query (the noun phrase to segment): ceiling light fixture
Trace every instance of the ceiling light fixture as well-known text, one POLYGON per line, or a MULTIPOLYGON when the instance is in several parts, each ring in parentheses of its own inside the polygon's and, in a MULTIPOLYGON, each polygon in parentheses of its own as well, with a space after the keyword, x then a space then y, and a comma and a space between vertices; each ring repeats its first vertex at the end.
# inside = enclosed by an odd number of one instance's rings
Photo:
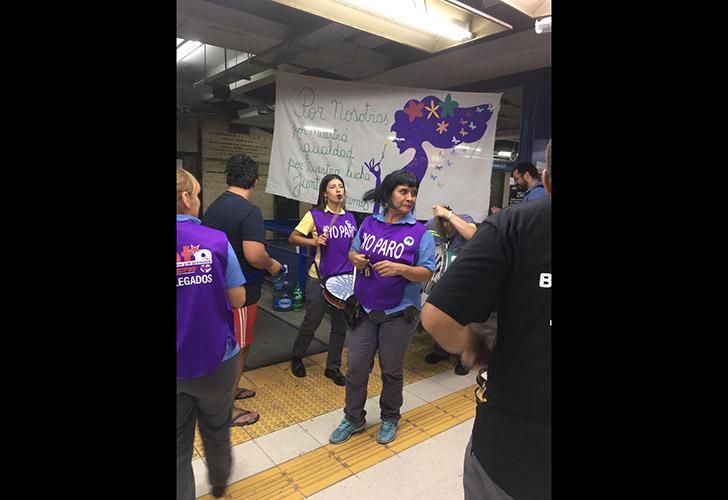
POLYGON ((548 33, 552 31, 551 24, 552 19, 550 15, 546 17, 541 19, 537 19, 535 22, 535 31, 537 34, 548 33))
POLYGON ((383 17, 391 19, 398 23, 415 28, 421 29, 430 33, 441 36, 453 41, 462 41, 470 38, 474 35, 468 30, 449 19, 435 12, 428 12, 424 2, 404 2, 400 0, 336 0, 340 3, 383 17))
POLYGON ((202 46, 202 43, 197 41, 188 40, 183 43, 177 48, 177 62, 179 62, 189 55, 197 49, 202 46))
POLYGON ((406 45, 431 53, 435 53, 471 41, 513 29, 511 25, 479 11, 459 5, 450 0, 274 0, 275 2, 406 45))
POLYGON ((538 18, 551 15, 551 0, 499 0, 502 2, 520 11, 533 18, 538 18))
POLYGON ((443 0, 447 3, 469 12, 487 19, 497 23, 501 23, 503 22, 494 17, 486 13, 467 4, 461 2, 457 0, 443 0))

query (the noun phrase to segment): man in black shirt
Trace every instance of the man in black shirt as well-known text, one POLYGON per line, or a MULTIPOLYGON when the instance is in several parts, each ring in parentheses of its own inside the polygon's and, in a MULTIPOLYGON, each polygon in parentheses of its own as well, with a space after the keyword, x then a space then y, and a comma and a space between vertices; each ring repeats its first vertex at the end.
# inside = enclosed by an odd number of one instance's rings
MULTIPOLYGON (((486 219, 429 296, 420 316, 423 326, 447 352, 461 353, 464 365, 488 363, 487 401, 478 402, 471 440, 466 449, 463 479, 466 499, 551 499, 551 195, 533 201, 509 207, 486 219), (498 301, 498 339, 490 357, 485 339, 467 325, 486 321, 498 301)), ((547 167, 543 174, 546 190, 551 193, 551 143, 547 147, 547 167)))
MULTIPOLYGON (((235 154, 228 159, 226 170, 226 180, 228 187, 207 209, 202 219, 202 224, 225 232, 235 252, 247 281, 244 286, 246 290, 246 301, 244 307, 239 309, 233 308, 236 335, 241 351, 238 375, 233 391, 233 399, 242 399, 254 396, 255 392, 239 386, 247 353, 252 342, 258 302, 261 296, 261 288, 266 271, 275 276, 281 270, 281 263, 270 257, 265 248, 265 231, 264 222, 260 209, 251 203, 249 199, 258 179, 258 165, 252 158, 244 154, 235 154)), ((258 420, 259 415, 255 412, 240 409, 233 406, 232 426, 250 425, 258 420)))

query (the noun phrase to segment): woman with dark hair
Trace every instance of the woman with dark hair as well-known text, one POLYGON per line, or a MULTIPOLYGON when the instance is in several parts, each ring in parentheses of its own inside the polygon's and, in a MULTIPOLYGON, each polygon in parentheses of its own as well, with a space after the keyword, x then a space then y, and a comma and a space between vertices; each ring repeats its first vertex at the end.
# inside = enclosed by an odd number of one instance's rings
POLYGON ((435 266, 435 243, 432 235, 413 215, 419 183, 413 173, 399 170, 387 175, 379 187, 365 193, 363 200, 379 202, 383 210, 366 218, 362 223, 349 252, 349 259, 356 268, 354 294, 366 313, 355 322, 349 341, 346 382, 345 416, 329 438, 330 443, 337 444, 347 441, 352 434, 365 430, 365 406, 369 376, 378 350, 383 385, 380 401, 382 423, 376 437, 378 443, 385 444, 395 439, 403 398, 403 382, 404 356, 417 322, 417 317, 421 307, 420 284, 431 279, 435 266))
POLYGON ((306 370, 302 360, 325 313, 329 310, 331 317, 331 329, 326 367, 324 375, 340 386, 345 386, 345 376, 340 372, 342 354, 346 333, 346 321, 342 310, 328 306, 324 299, 322 286, 327 278, 341 274, 352 273, 353 267, 346 257, 357 228, 355 217, 344 209, 346 192, 343 179, 339 175, 329 174, 324 177, 320 184, 317 206, 306 213, 289 237, 289 242, 295 245, 316 248, 315 260, 310 268, 305 294, 305 307, 306 313, 293 347, 291 361, 291 371, 298 377, 306 377, 306 370))

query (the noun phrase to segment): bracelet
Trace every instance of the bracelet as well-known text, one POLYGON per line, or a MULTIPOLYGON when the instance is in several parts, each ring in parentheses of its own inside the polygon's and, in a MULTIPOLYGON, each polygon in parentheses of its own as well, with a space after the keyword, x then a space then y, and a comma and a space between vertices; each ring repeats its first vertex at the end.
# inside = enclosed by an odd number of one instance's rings
POLYGON ((451 210, 450 210, 447 217, 447 220, 450 220, 452 215, 453 215, 453 211, 451 210))

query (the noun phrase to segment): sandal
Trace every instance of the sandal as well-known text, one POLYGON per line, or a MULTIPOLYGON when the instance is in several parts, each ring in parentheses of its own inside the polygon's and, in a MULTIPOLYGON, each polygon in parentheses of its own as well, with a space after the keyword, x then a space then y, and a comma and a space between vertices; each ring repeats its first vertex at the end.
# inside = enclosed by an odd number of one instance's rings
POLYGON ((257 393, 253 390, 248 389, 244 388, 239 388, 239 389, 235 396, 235 400, 240 400, 255 397, 257 393))
POLYGON ((233 418, 230 425, 233 426, 241 426, 251 425, 255 423, 259 420, 260 416, 257 412, 253 412, 246 410, 241 410, 240 414, 233 418), (256 413, 255 417, 251 420, 242 422, 239 422, 240 416, 256 413))

